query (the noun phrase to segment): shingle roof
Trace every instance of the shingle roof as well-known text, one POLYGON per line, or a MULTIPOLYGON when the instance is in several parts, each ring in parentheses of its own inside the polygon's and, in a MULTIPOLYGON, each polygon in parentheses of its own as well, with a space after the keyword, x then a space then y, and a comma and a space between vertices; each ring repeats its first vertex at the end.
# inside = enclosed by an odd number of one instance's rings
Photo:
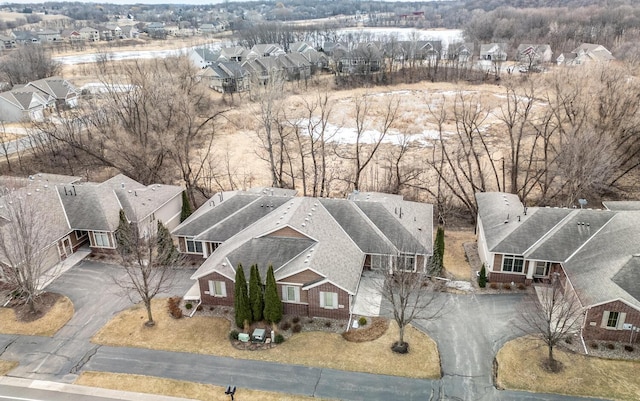
POLYGON ((250 269, 250 265, 257 264, 261 278, 264 284, 269 265, 273 266, 274 270, 277 270, 300 254, 314 245, 315 241, 309 239, 301 238, 261 237, 259 238, 254 238, 246 242, 229 254, 227 258, 235 269, 240 263, 245 271, 245 278, 249 279, 250 269))
MULTIPOLYGON (((404 252, 425 254, 430 252, 421 245, 410 232, 403 227, 401 223, 379 203, 368 201, 358 201, 354 202, 399 251, 404 252)), ((402 219, 402 209, 400 206, 398 217, 402 219)))
POLYGON ((609 210, 616 211, 640 211, 640 201, 604 201, 602 203, 605 208, 609 210))
POLYGON ((261 196, 255 195, 233 193, 233 195, 227 195, 227 199, 218 204, 213 204, 211 200, 199 209, 197 214, 195 213, 176 228, 173 232, 173 235, 194 237, 199 235, 208 229, 249 204, 257 200, 261 196))
POLYGON ((119 219, 119 212, 121 206, 113 190, 110 188, 89 183, 78 185, 62 185, 56 187, 70 224, 72 229, 79 230, 114 231, 117 228, 119 219))
POLYGON ((52 77, 33 81, 28 83, 27 86, 32 86, 52 97, 55 99, 61 99, 63 100, 68 98, 77 96, 78 92, 75 87, 66 80, 60 77, 52 77))

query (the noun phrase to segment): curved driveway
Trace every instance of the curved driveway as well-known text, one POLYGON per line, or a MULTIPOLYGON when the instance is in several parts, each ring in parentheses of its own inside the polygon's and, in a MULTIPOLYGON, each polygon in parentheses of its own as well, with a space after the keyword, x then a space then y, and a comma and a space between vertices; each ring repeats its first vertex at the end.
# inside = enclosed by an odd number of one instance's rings
MULTIPOLYGON (((351 400, 570 400, 576 397, 496 390, 492 383, 492 360, 499 348, 508 340, 519 334, 513 329, 513 317, 520 295, 463 295, 439 294, 447 306, 447 313, 435 322, 417 322, 417 326, 426 331, 436 340, 440 352, 443 376, 441 380, 424 380, 305 367, 293 364, 288 365, 183 353, 100 346, 90 343, 90 338, 115 314, 131 304, 127 298, 118 293, 111 276, 123 273, 115 267, 84 260, 63 275, 47 289, 65 294, 73 301, 77 313, 54 337, 16 336, 0 335, 0 355, 2 359, 19 360, 21 364, 8 375, 24 378, 72 383, 81 370, 97 370, 113 372, 133 373, 222 385, 235 384, 239 389, 250 388, 329 398, 351 400)), ((178 272, 173 293, 182 295, 190 288, 190 270, 178 272)))

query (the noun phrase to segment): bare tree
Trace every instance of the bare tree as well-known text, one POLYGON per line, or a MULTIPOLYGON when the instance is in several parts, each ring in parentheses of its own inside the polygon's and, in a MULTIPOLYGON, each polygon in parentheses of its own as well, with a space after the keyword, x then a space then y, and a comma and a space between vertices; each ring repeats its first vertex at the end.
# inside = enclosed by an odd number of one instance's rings
POLYGON ((31 313, 37 313, 37 302, 45 279, 43 275, 48 267, 47 261, 52 251, 57 254, 57 249, 51 247, 51 227, 42 207, 38 207, 39 202, 24 190, 7 187, 3 187, 3 195, 0 201, 2 208, 0 214, 3 221, 0 238, 0 264, 2 268, 0 278, 19 294, 17 299, 28 307, 31 313))
POLYGON ((179 262, 179 255, 168 231, 159 220, 156 227, 150 225, 142 229, 136 222, 128 222, 123 210, 120 211, 120 223, 116 232, 117 248, 122 260, 122 266, 125 273, 124 277, 114 277, 114 281, 126 294, 132 302, 137 302, 139 298, 143 303, 147 312, 147 319, 146 326, 153 326, 155 323, 152 315, 151 302, 158 294, 166 292, 171 288, 175 275, 175 267, 179 262))
POLYGON ((521 313, 519 328, 527 334, 531 333, 544 342, 548 349, 548 357, 544 366, 551 372, 559 372, 562 368, 561 364, 554 358, 553 351, 560 341, 580 328, 583 317, 583 308, 577 296, 570 290, 565 289, 561 280, 557 273, 553 275, 551 284, 547 287, 537 287, 537 296, 535 293, 525 298, 521 313))
POLYGON ((20 46, 11 52, 0 65, 0 75, 12 86, 20 84, 25 84, 29 82, 53 76, 58 74, 60 70, 60 65, 52 59, 50 53, 44 46, 36 45, 20 46))
POLYGON ((404 340, 405 328, 415 320, 434 320, 440 317, 444 310, 444 304, 436 295, 438 284, 429 277, 427 270, 422 267, 415 267, 416 261, 415 255, 400 253, 392 257, 391 267, 380 270, 383 276, 379 283, 379 288, 383 301, 383 305, 388 305, 388 310, 399 327, 399 340, 392 345, 393 352, 404 353, 408 352, 408 343, 404 340))
POLYGON ((351 161, 353 164, 353 176, 345 178, 353 187, 354 190, 360 190, 362 177, 364 171, 373 159, 384 140, 396 121, 399 109, 399 99, 395 97, 390 97, 385 103, 381 119, 378 123, 378 128, 375 132, 371 130, 372 121, 371 116, 372 113, 370 101, 367 94, 354 98, 354 121, 356 126, 355 141, 352 152, 345 152, 336 150, 338 157, 351 161))

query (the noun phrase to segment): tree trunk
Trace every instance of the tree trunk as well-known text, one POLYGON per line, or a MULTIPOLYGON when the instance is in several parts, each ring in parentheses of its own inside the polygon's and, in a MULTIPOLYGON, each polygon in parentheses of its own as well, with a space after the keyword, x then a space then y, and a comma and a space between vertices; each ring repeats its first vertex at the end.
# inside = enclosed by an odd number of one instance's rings
POLYGON ((154 326, 156 324, 155 323, 152 316, 151 304, 151 300, 147 300, 146 302, 145 300, 145 305, 147 313, 148 320, 145 324, 145 326, 150 327, 154 326))

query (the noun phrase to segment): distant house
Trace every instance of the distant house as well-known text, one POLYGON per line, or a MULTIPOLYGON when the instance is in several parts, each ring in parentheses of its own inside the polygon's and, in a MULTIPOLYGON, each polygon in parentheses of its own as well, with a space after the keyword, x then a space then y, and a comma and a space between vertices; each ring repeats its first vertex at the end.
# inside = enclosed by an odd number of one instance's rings
POLYGON ((211 65, 219 59, 221 53, 216 53, 208 49, 204 48, 195 48, 190 51, 188 56, 192 64, 197 68, 205 68, 211 65))
POLYGON ((40 39, 36 33, 32 31, 15 30, 11 32, 11 37, 15 38, 16 44, 35 44, 40 43, 40 39))
POLYGON ((220 56, 219 61, 229 61, 242 62, 246 61, 248 57, 250 52, 246 48, 239 46, 234 46, 230 47, 224 47, 220 49, 220 56))
POLYGON ((275 78, 285 78, 282 67, 277 61, 275 57, 264 57, 260 58, 251 58, 241 64, 244 69, 250 74, 252 83, 260 85, 265 85, 270 82, 275 78))
POLYGON ((585 339, 629 342, 632 328, 640 326, 640 217, 640 202, 604 202, 605 210, 564 208, 526 207, 521 203, 517 195, 493 192, 476 194, 478 205, 477 233, 478 239, 478 253, 487 270, 489 282, 539 283, 543 285, 558 279, 565 294, 569 293, 578 298, 585 312, 581 333, 585 339))
POLYGON ((595 44, 584 43, 569 53, 561 53, 556 60, 557 64, 561 65, 573 66, 594 63, 606 63, 616 59, 615 58, 608 49, 601 45, 595 44))
POLYGON ((209 87, 221 93, 233 93, 242 92, 250 90, 250 82, 251 78, 249 72, 238 63, 234 62, 223 61, 219 62, 215 62, 204 69, 200 75, 201 79, 208 81, 209 87))
POLYGON ((251 52, 255 54, 258 57, 265 57, 276 56, 281 55, 286 53, 279 45, 275 44, 258 44, 251 47, 251 52))
POLYGON ((308 79, 311 75, 311 63, 300 53, 289 53, 276 56, 276 61, 280 64, 285 73, 286 80, 301 80, 308 79))
POLYGON ((55 100, 55 105, 58 107, 66 106, 67 107, 76 107, 80 92, 70 83, 66 80, 60 77, 52 77, 30 82, 24 87, 28 88, 34 88, 43 94, 52 98, 55 100))
POLYGON ((73 43, 83 41, 83 39, 79 31, 77 30, 70 29, 66 29, 62 31, 60 35, 62 39, 71 43, 73 43))
POLYGON ((534 44, 520 44, 517 49, 515 58, 519 65, 520 71, 527 71, 541 69, 542 65, 550 63, 552 60, 553 53, 549 45, 545 44, 540 45, 534 44))
POLYGON ((366 75, 381 71, 383 64, 383 52, 373 43, 360 43, 354 50, 345 52, 340 49, 333 48, 333 58, 335 62, 336 72, 360 75, 366 75))
POLYGON ((307 42, 295 42, 289 45, 290 53, 298 53, 302 55, 311 65, 311 71, 312 75, 316 70, 326 69, 329 64, 329 60, 325 53, 317 51, 312 45, 307 42))
POLYGON ((91 42, 99 41, 100 39, 100 33, 97 29, 90 27, 84 27, 79 30, 79 31, 81 38, 86 41, 91 42))
POLYGON ((4 35, 0 35, 0 44, 4 49, 8 49, 15 48, 16 46, 16 41, 14 37, 4 35))
POLYGON ((174 37, 179 36, 180 28, 176 25, 166 25, 164 28, 165 33, 169 36, 173 36, 174 37))
POLYGON ((248 269, 256 264, 264 281, 268 267, 272 265, 285 313, 291 315, 336 318, 349 318, 363 271, 399 268, 413 272, 426 270, 432 251, 432 205, 404 201, 401 196, 375 193, 358 193, 347 199, 295 197, 295 191, 276 188, 258 188, 245 191, 223 192, 214 196, 172 232, 177 239, 181 252, 196 258, 205 258, 204 264, 190 277, 196 281, 194 295, 206 305, 234 305, 235 272, 241 265, 248 277, 248 269))
POLYGON ((450 45, 447 54, 447 58, 450 60, 456 61, 460 64, 465 64, 472 61, 474 53, 474 45, 471 41, 471 43, 454 43, 450 45))
POLYGON ((42 121, 44 118, 45 110, 49 107, 50 103, 49 97, 32 88, 23 88, 15 88, 6 92, 0 93, 0 121, 9 122, 34 121, 42 121))
POLYGON ((138 38, 140 33, 136 27, 131 25, 126 25, 128 26, 123 26, 121 29, 121 34, 124 39, 134 39, 138 38))
POLYGON ((59 31, 48 29, 42 29, 44 30, 37 31, 36 34, 38 37, 40 42, 58 42, 62 41, 62 39, 59 31))
POLYGON ((507 61, 507 43, 491 43, 489 44, 482 44, 480 48, 480 60, 485 61, 507 61))

